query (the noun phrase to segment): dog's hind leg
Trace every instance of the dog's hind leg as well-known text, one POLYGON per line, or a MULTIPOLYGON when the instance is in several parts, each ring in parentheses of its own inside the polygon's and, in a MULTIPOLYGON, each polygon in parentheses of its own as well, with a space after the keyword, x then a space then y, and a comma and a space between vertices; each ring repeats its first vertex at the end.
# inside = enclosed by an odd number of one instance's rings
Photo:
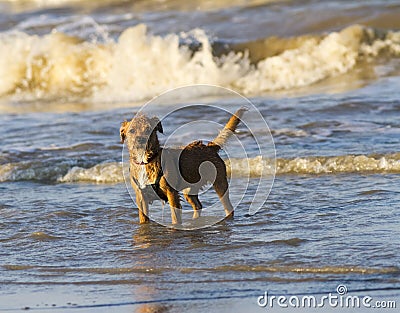
POLYGON ((219 179, 214 182, 213 186, 218 196, 224 207, 226 218, 230 218, 234 216, 234 209, 230 201, 229 196, 228 182, 225 176, 222 176, 224 177, 219 179))
POLYGON ((194 211, 193 214, 193 219, 200 217, 202 208, 202 205, 198 198, 198 195, 189 194, 188 192, 184 192, 184 196, 186 201, 191 205, 194 211))

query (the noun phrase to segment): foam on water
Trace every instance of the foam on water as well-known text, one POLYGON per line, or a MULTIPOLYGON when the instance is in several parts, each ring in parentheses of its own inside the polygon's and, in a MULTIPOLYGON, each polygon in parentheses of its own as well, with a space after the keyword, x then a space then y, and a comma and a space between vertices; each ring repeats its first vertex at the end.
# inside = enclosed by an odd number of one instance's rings
MULTIPOLYGON (((281 175, 290 174, 294 175, 303 174, 309 175, 351 173, 378 173, 382 174, 389 173, 400 173, 400 153, 377 155, 349 155, 325 157, 312 156, 310 157, 299 157, 291 159, 280 158, 276 160, 276 174, 281 175)), ((22 181, 26 180, 58 182, 61 183, 74 182, 109 183, 119 183, 124 181, 122 171, 122 163, 118 162, 107 162, 98 164, 94 166, 82 167, 64 164, 56 164, 44 166, 36 162, 24 162, 11 163, 0 165, 0 182, 9 181, 22 181)), ((272 161, 258 157, 247 159, 231 159, 226 162, 228 173, 231 173, 233 177, 251 177, 255 178, 264 175, 271 174, 274 168, 272 161)))
MULTIPOLYGON (((327 157, 300 157, 292 159, 288 159, 278 158, 276 164, 276 174, 280 175, 289 174, 308 174, 312 175, 323 174, 356 173, 400 173, 400 153, 376 156, 374 155, 351 155, 327 157)), ((101 182, 122 182, 123 178, 121 172, 122 167, 118 164, 114 163, 105 163, 107 164, 97 165, 88 169, 76 168, 71 169, 66 175, 59 179, 60 182, 86 181, 101 182)), ((273 168, 273 163, 260 157, 248 159, 232 159, 226 162, 228 171, 234 177, 260 177, 262 173, 267 174, 272 172, 273 168)))
MULTIPOLYGON (((124 30, 116 41, 95 42, 87 41, 55 31, 43 36, 31 35, 16 31, 0 33, 0 96, 14 101, 29 100, 49 100, 62 97, 69 99, 84 99, 95 102, 135 101, 150 98, 168 89, 190 84, 213 84, 231 88, 248 95, 254 95, 269 91, 284 90, 307 86, 348 72, 355 68, 361 61, 372 62, 381 56, 396 57, 400 56, 400 32, 388 31, 379 32, 373 29, 356 25, 324 35, 304 36, 297 38, 295 46, 286 47, 284 41, 278 54, 265 57, 254 64, 246 49, 246 45, 242 45, 243 51, 230 51, 219 57, 214 56, 212 40, 199 28, 188 33, 170 34, 163 37, 148 34, 146 25, 142 24, 124 30), (192 43, 201 48, 193 50, 192 43)), ((260 45, 259 49, 269 49, 264 45, 260 45)))
POLYGON ((388 33, 381 38, 374 30, 355 25, 345 29, 340 32, 333 32, 324 37, 305 38, 296 48, 287 50, 276 56, 270 57, 260 61, 255 68, 237 82, 237 85, 247 94, 259 93, 261 91, 270 91, 307 86, 330 77, 334 77, 347 72, 354 68, 358 61, 363 58, 368 57, 375 57, 384 51, 394 55, 399 55, 400 51, 400 40, 399 33, 388 33))
POLYGON ((103 164, 99 164, 93 167, 86 169, 78 167, 74 167, 66 174, 58 179, 59 182, 75 182, 84 181, 100 183, 110 183, 119 182, 123 181, 122 170, 122 164, 118 163, 107 163, 103 164))
POLYGON ((110 56, 107 46, 85 42, 76 37, 68 36, 61 33, 52 33, 42 37, 29 35, 20 32, 0 33, 0 74, 2 78, 0 86, 0 95, 6 95, 11 94, 23 99, 50 99, 58 94, 62 97, 90 95, 95 87, 101 84, 106 71, 110 56))
MULTIPOLYGON (((280 175, 289 174, 309 174, 313 175, 320 174, 359 173, 400 173, 400 153, 379 155, 351 155, 324 157, 299 157, 291 159, 279 158, 276 161, 276 174, 280 175)), ((245 177, 258 177, 261 171, 267 169, 267 171, 273 168, 270 161, 258 157, 251 159, 235 159, 228 163, 228 169, 230 168, 234 176, 245 177), (247 168, 251 169, 248 172, 247 168)))

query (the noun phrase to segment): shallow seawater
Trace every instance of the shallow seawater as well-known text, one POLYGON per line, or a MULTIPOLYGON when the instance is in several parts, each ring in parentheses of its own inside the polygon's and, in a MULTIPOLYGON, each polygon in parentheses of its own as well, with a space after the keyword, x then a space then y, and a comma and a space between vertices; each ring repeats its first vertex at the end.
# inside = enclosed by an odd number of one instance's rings
MULTIPOLYGON (((337 295, 336 287, 346 285, 349 295, 371 296, 373 301, 394 300, 400 305, 400 188, 398 182, 400 171, 400 64, 399 5, 397 1, 227 1, 186 3, 182 1, 60 1, 4 1, 0 2, 0 185, 0 312, 28 309, 38 312, 264 312, 273 308, 259 308, 256 301, 267 291, 269 295, 337 295), (232 89, 248 97, 267 122, 273 138, 276 151, 276 176, 271 190, 267 181, 260 180, 263 170, 271 171, 275 152, 268 149, 268 158, 259 158, 253 136, 265 131, 264 122, 249 113, 245 118, 252 131, 240 124, 236 135, 249 155, 244 158, 236 141, 232 141, 221 155, 226 159, 232 177, 230 193, 233 199, 240 198, 234 217, 203 229, 188 231, 174 230, 154 223, 138 225, 138 212, 123 178, 123 146, 119 141, 120 122, 131 118, 146 101, 166 90, 190 84, 213 84, 232 89), (256 188, 267 198, 255 215, 248 214, 256 188), (240 199, 245 185, 247 195, 240 199)), ((235 111, 244 99, 230 94, 189 94, 182 98, 173 97, 152 107, 154 115, 163 116, 178 104, 208 103, 216 107, 194 106, 163 119, 164 134, 158 135, 162 144, 186 144, 195 138, 211 140, 219 129, 195 126, 198 120, 211 121, 222 126, 229 117, 224 110, 235 111), (186 133, 169 138, 181 125, 190 125, 186 133)), ((205 206, 218 203, 215 193, 209 190, 199 197, 205 206)), ((325 306, 324 311, 335 311, 339 309, 325 306)))
POLYGON ((399 239, 399 213, 396 208, 400 198, 400 193, 396 187, 397 175, 340 175, 336 176, 280 177, 276 181, 266 206, 254 216, 247 216, 245 206, 237 208, 235 219, 198 231, 174 231, 155 224, 141 226, 136 224, 137 214, 123 184, 104 185, 82 184, 45 185, 31 182, 2 184, 2 270, 2 308, 15 307, 14 301, 21 307, 44 307, 53 305, 66 307, 104 305, 113 310, 129 311, 132 307, 140 311, 145 307, 165 307, 165 311, 178 312, 190 302, 207 302, 206 307, 212 307, 221 300, 244 301, 250 305, 249 310, 256 309, 256 298, 266 290, 275 294, 333 293, 337 285, 344 284, 350 289, 374 295, 374 290, 399 285, 398 253, 399 239))

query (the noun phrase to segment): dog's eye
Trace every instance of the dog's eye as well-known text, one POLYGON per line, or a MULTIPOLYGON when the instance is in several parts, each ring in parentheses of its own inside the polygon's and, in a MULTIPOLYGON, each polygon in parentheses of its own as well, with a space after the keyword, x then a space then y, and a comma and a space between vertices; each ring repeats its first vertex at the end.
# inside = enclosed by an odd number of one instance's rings
POLYGON ((135 133, 135 129, 131 129, 129 132, 129 133, 134 134, 135 133))

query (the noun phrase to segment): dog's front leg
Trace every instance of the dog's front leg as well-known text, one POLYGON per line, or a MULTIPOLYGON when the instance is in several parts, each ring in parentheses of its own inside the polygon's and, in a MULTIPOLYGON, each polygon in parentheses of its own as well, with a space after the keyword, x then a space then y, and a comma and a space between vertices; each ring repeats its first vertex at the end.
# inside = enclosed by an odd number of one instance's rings
POLYGON ((136 203, 138 207, 139 213, 139 223, 141 224, 148 223, 150 220, 148 216, 149 215, 149 211, 148 200, 147 202, 145 196, 142 191, 137 185, 131 176, 131 184, 134 189, 136 197, 136 203))
POLYGON ((148 216, 149 212, 148 211, 148 203, 145 198, 141 191, 140 191, 136 193, 136 201, 138 205, 139 213, 139 223, 141 224, 148 223, 150 220, 148 216))
POLYGON ((181 206, 178 192, 169 185, 165 178, 166 177, 162 177, 160 181, 160 187, 164 192, 167 196, 169 205, 170 205, 171 211, 171 216, 172 224, 181 224, 182 220, 181 216, 182 214, 182 210, 181 206))

